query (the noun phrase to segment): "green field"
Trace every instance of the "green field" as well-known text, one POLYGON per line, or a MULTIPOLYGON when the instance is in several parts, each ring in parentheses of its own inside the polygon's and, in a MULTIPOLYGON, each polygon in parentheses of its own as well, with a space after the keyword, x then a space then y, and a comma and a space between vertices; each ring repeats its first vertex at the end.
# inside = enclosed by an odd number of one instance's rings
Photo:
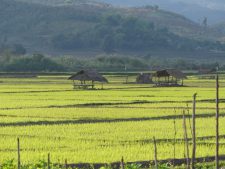
MULTIPOLYGON (((17 159, 17 137, 20 137, 21 147, 21 160, 23 164, 36 162, 40 159, 46 159, 48 153, 51 153, 51 160, 56 163, 63 163, 66 158, 69 163, 78 163, 82 162, 95 163, 105 163, 119 161, 122 156, 128 161, 141 161, 154 159, 154 151, 152 139, 155 136, 158 141, 158 159, 169 159, 173 158, 174 120, 177 128, 176 143, 176 158, 184 158, 184 147, 183 138, 182 115, 183 111, 192 114, 192 96, 196 91, 198 94, 197 101, 197 157, 213 156, 215 151, 215 80, 202 78, 191 76, 184 82, 187 87, 156 88, 151 85, 129 84, 124 84, 125 78, 120 75, 116 76, 108 75, 110 83, 106 85, 104 90, 73 90, 71 82, 67 80, 67 76, 41 76, 32 79, 6 78, 0 78, 0 85, 0 162, 11 159, 17 159)), ((222 137, 225 132, 225 105, 224 101, 225 91, 225 76, 221 75, 221 88, 220 93, 221 101, 220 108, 221 116, 220 121, 221 125, 220 132, 221 135, 220 153, 224 155, 225 149, 225 138, 222 137)), ((128 80, 133 81, 135 77, 132 77, 128 80)), ((188 134, 191 139, 190 129, 188 134)), ((188 130, 190 128, 188 119, 188 130)))

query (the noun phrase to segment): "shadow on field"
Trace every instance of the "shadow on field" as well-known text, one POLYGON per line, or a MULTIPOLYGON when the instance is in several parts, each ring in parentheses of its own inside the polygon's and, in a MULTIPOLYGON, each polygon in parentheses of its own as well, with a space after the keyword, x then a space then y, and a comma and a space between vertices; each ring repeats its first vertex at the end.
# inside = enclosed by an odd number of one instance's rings
POLYGON ((46 90, 42 91, 23 91, 9 92, 0 92, 0 93, 7 94, 12 94, 25 93, 29 93, 27 94, 34 93, 45 93, 58 92, 62 92, 73 91, 75 90, 46 90))
MULTIPOLYGON (((104 163, 99 163, 91 164, 87 163, 73 164, 68 164, 68 167, 75 168, 91 168, 98 169, 102 167, 109 166, 111 166, 111 168, 116 169, 120 168, 121 163, 120 162, 117 162, 108 164, 104 163)), ((176 166, 181 166, 181 165, 186 163, 187 159, 185 158, 181 159, 173 159, 163 160, 159 160, 158 163, 163 164, 170 164, 176 166)), ((140 165, 141 168, 148 168, 154 165, 154 161, 139 161, 135 162, 126 162, 127 165, 132 164, 136 164, 140 165)), ((196 163, 207 163, 215 161, 215 157, 214 156, 210 156, 208 157, 204 157, 196 158, 196 163)), ((223 161, 225 160, 225 155, 220 155, 219 158, 222 162, 223 161)), ((189 160, 191 160, 190 158, 189 160)))
MULTIPOLYGON (((121 141, 119 142, 123 144, 125 143, 130 145, 131 144, 135 144, 139 143, 141 144, 152 143, 155 141, 152 139, 144 139, 146 140, 142 140, 128 141, 121 141)), ((217 138, 214 136, 203 136, 201 137, 197 137, 195 138, 199 141, 201 141, 213 139, 217 138)), ((164 143, 164 142, 168 143, 172 143, 172 144, 174 143, 174 139, 157 139, 157 142, 160 143, 164 143)), ((211 142, 213 143, 207 143, 201 142, 196 144, 201 145, 215 145, 215 143, 211 142)), ((185 140, 182 138, 176 138, 176 144, 177 142, 184 143, 185 140)), ((219 137, 220 139, 224 139, 225 137, 225 135, 220 135, 219 137)), ((187 137, 188 141, 192 141, 192 138, 188 138, 187 137)), ((220 145, 224 145, 225 143, 220 143, 220 145)))
MULTIPOLYGON (((183 115, 171 115, 169 116, 150 117, 136 118, 127 118, 109 119, 79 119, 67 120, 49 121, 36 121, 18 122, 0 123, 0 126, 25 126, 42 125, 55 125, 72 124, 76 124, 101 123, 106 123, 125 122, 129 122, 142 121, 161 120, 166 120, 179 119, 183 119, 183 115)), ((202 114, 196 115, 196 118, 208 118, 216 116, 212 113, 213 114, 202 114)), ((225 118, 225 114, 221 114, 220 116, 225 118)), ((191 115, 186 115, 186 117, 191 117, 191 115)))
MULTIPOLYGON (((45 106, 27 107, 4 108, 0 108, 0 110, 9 110, 24 109, 43 108, 89 108, 94 107, 94 108, 98 107, 115 106, 117 109, 119 106, 130 105, 149 104, 153 104, 172 103, 192 103, 192 101, 158 101, 140 100, 133 100, 135 101, 127 102, 114 102, 116 103, 110 102, 92 103, 77 104, 65 105, 55 105, 45 106)), ((174 107, 163 107, 156 106, 158 107, 148 107, 150 110, 151 108, 158 109, 165 108, 172 109, 176 108, 177 109, 187 109, 187 107, 186 106, 174 107)), ((206 100, 198 100, 197 103, 215 103, 215 99, 208 99, 206 100)), ((216 109, 212 107, 210 107, 201 107, 197 109, 216 109)), ((220 103, 225 103, 225 99, 220 99, 220 103)), ((133 107, 129 107, 127 108, 131 108, 133 107)), ((144 107, 139 107, 142 108, 144 107)), ((221 109, 223 109, 222 107, 221 109)))

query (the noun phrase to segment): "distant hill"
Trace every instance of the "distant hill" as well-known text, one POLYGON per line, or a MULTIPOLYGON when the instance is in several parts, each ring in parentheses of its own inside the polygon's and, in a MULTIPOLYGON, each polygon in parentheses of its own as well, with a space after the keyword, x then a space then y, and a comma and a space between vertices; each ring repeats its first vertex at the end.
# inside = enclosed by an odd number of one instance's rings
POLYGON ((208 29, 204 28, 188 19, 180 15, 162 10, 154 6, 127 8, 118 8, 107 4, 89 0, 4 0, 0 0, 0 44, 10 44, 14 43, 21 44, 30 52, 57 53, 63 54, 67 51, 100 51, 104 50, 110 52, 137 50, 143 51, 158 48, 164 48, 172 50, 192 50, 197 48, 203 50, 210 50, 218 47, 216 43, 212 42, 205 42, 205 40, 216 40, 217 34, 208 29), (202 42, 196 41, 201 40, 202 42))
POLYGON ((225 22, 222 23, 218 24, 217 24, 212 27, 212 28, 215 32, 219 32, 217 33, 221 35, 220 36, 219 40, 223 42, 225 42, 225 22))
POLYGON ((22 2, 37 4, 40 4, 50 6, 69 6, 78 5, 82 5, 86 4, 86 5, 103 6, 108 4, 105 3, 92 0, 17 0, 15 1, 22 2))
MULTIPOLYGON (((144 0, 140 1, 134 0, 124 0, 122 1, 114 0, 60 0, 15 0, 17 1, 44 5, 62 7, 70 7, 75 8, 80 6, 84 10, 89 8, 93 8, 93 10, 98 10, 98 8, 105 8, 106 12, 110 12, 119 13, 122 15, 129 15, 142 18, 148 20, 146 21, 154 22, 157 26, 162 27, 166 27, 172 32, 181 36, 187 36, 193 38, 213 38, 218 35, 214 32, 213 34, 211 30, 207 31, 202 29, 202 26, 181 15, 171 12, 165 10, 161 10, 161 8, 156 9, 157 7, 153 4, 152 6, 140 7, 143 4, 144 5, 155 1, 144 0), (114 7, 108 4, 121 4, 130 6, 134 6, 140 3, 139 7, 129 7, 131 8, 123 7, 114 7), (107 3, 102 2, 104 1, 107 3), (206 36, 203 35, 208 35, 206 36)), ((171 6, 177 6, 180 10, 182 5, 176 4, 171 2, 171 6)), ((157 0, 161 4, 167 4, 171 1, 165 2, 166 1, 157 0)), ((189 12, 191 15, 194 12, 191 10, 193 12, 189 12)))
POLYGON ((91 27, 99 21, 101 16, 105 9, 99 7, 93 8, 93 6, 81 4, 72 7, 66 6, 55 7, 35 4, 31 3, 25 3, 17 1, 11 0, 0 0, 0 36, 1 41, 5 41, 8 43, 22 43, 27 48, 33 51, 37 50, 38 51, 43 48, 51 49, 51 40, 54 36, 64 32, 70 33, 74 33, 81 29, 84 30, 91 27))

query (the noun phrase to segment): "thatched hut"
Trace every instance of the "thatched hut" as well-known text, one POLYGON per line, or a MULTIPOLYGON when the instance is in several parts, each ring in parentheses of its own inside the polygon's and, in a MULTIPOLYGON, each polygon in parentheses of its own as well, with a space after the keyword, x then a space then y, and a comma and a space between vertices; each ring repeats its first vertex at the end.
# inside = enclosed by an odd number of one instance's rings
POLYGON ((141 73, 137 76, 136 81, 136 83, 141 84, 148 84, 152 83, 152 77, 150 73, 141 73))
POLYGON ((91 70, 82 70, 76 73, 76 74, 71 76, 70 78, 69 76, 69 80, 73 80, 74 89, 75 88, 79 88, 86 89, 90 87, 93 89, 95 84, 95 82, 100 82, 102 85, 102 89, 103 87, 103 83, 108 83, 108 80, 99 73, 97 71, 91 70), (77 84, 76 81, 77 81, 81 82, 77 84))
POLYGON ((164 69, 166 70, 162 70, 155 72, 154 77, 155 77, 155 81, 157 86, 182 86, 184 85, 183 80, 187 78, 185 74, 179 70, 175 69, 164 69), (181 82, 180 84, 178 83, 181 82))

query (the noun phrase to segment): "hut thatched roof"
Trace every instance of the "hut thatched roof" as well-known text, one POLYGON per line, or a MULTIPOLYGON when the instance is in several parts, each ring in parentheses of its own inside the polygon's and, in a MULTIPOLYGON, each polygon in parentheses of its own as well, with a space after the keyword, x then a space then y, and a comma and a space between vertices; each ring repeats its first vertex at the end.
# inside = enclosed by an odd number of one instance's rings
POLYGON ((76 73, 76 74, 71 76, 70 78, 69 76, 69 80, 73 80, 86 81, 96 81, 104 83, 108 83, 108 80, 96 71, 92 70, 82 70, 76 73))
POLYGON ((216 72, 218 70, 214 69, 199 69, 198 72, 200 74, 211 74, 216 72))
POLYGON ((157 77, 166 77, 170 76, 174 77, 178 79, 186 79, 187 78, 185 74, 179 70, 175 69, 164 69, 166 70, 161 70, 156 72, 154 75, 157 77))

